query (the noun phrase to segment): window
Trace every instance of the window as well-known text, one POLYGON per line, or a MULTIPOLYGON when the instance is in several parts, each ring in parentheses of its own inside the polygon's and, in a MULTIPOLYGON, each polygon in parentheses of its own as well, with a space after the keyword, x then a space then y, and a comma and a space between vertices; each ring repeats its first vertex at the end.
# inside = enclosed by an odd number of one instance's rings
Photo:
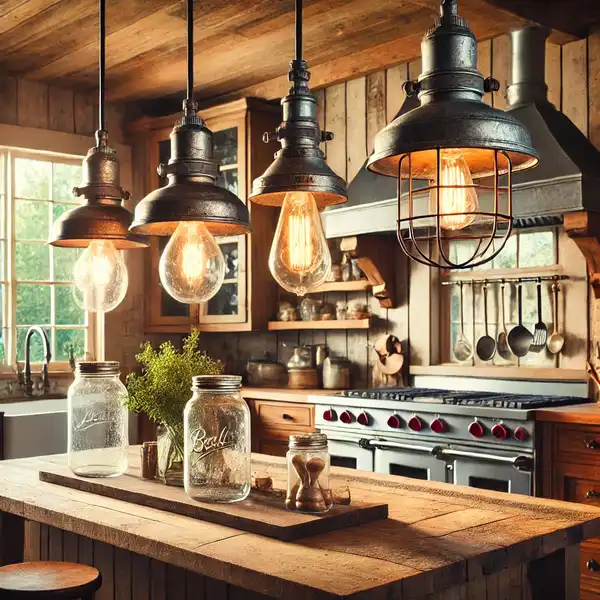
MULTIPOLYGON (((491 278, 498 281, 503 276, 510 278, 551 274, 557 270, 557 231, 553 229, 538 231, 518 231, 513 234, 500 254, 490 262, 473 269, 450 271, 447 278, 451 280, 491 278)), ((463 310, 465 335, 475 348, 476 342, 485 332, 483 297, 483 287, 481 283, 467 284, 463 285, 463 310)), ((447 309, 445 313, 450 315, 444 362, 458 362, 452 351, 460 329, 460 293, 458 285, 451 285, 445 295, 447 309)), ((488 333, 496 339, 502 327, 502 297, 500 284, 496 281, 488 284, 488 333)), ((522 286, 523 306, 523 323, 532 332, 538 319, 537 310, 537 284, 526 282, 522 286)), ((505 319, 507 331, 516 326, 518 319, 516 282, 505 282, 505 319)), ((545 350, 539 354, 531 353, 520 359, 514 358, 510 361, 505 361, 497 353, 491 362, 481 364, 507 364, 552 366, 555 360, 545 350)), ((542 310, 545 324, 551 329, 552 314, 551 282, 542 281, 542 310)), ((456 241, 450 245, 451 260, 470 257, 474 248, 472 241, 456 241)), ((473 360, 478 364, 482 362, 475 356, 473 360)))
MULTIPOLYGON (((93 348, 93 337, 87 314, 76 305, 72 293, 73 267, 82 250, 70 248, 56 248, 47 244, 52 223, 58 216, 78 203, 78 199, 73 196, 72 189, 81 182, 81 158, 52 155, 0 147, 0 284, 1 324, 0 355, 2 365, 11 365, 25 358, 24 344, 26 332, 32 324, 44 327, 50 341, 53 363, 68 361, 71 348, 75 357, 84 355, 88 348, 93 348)), ((39 336, 34 336, 31 346, 31 359, 35 362, 43 361, 43 347, 39 336)))

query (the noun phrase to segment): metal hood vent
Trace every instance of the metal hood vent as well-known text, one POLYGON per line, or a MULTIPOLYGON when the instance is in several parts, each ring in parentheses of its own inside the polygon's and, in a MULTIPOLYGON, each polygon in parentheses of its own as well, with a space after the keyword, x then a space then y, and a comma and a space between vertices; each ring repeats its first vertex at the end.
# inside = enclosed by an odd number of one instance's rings
POLYGON ((513 179, 513 195, 515 227, 537 227, 562 223, 564 213, 580 211, 600 212, 600 153, 570 119, 557 109, 548 100, 548 90, 545 80, 545 48, 549 31, 540 27, 528 27, 511 33, 511 82, 507 90, 508 112, 522 122, 530 132, 533 144, 539 155, 538 168, 514 174, 513 179))
MULTIPOLYGON (((348 200, 342 207, 331 207, 321 213, 326 237, 330 238, 350 236, 373 233, 383 233, 388 232, 396 234, 398 214, 397 193, 397 182, 395 178, 383 176, 370 171, 366 168, 368 157, 347 188, 348 200)), ((396 117, 418 107, 420 103, 416 94, 405 99, 400 111, 396 117)))

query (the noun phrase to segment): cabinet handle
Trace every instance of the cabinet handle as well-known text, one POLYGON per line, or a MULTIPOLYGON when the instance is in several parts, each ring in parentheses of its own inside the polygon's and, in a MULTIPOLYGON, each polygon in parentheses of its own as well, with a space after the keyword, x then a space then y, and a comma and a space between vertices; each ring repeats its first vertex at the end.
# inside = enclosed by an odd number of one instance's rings
POLYGON ((592 490, 588 490, 584 497, 587 499, 592 498, 596 498, 600 497, 600 491, 592 490))
POLYGON ((293 416, 289 414, 285 413, 283 413, 282 416, 283 419, 286 420, 293 420, 293 416))
POLYGON ((587 440, 585 441, 585 445, 587 449, 595 450, 600 449, 600 442, 599 442, 595 439, 591 440, 587 440))
POLYGON ((600 565, 596 560, 592 559, 586 562, 586 567, 588 571, 592 572, 596 572, 600 571, 600 565))

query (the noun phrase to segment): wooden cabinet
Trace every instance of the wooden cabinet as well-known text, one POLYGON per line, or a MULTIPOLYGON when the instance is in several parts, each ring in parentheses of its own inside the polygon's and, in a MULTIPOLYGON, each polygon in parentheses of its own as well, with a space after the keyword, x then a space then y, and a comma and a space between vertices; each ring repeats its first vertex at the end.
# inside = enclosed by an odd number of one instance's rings
MULTIPOLYGON (((224 284, 214 298, 202 305, 186 305, 172 299, 161 286, 158 273, 158 263, 169 238, 155 238, 147 255, 145 325, 145 332, 188 332, 192 326, 204 331, 223 332, 247 331, 265 329, 276 307, 277 289, 267 267, 268 257, 279 214, 276 209, 249 204, 253 232, 246 236, 233 236, 216 238, 226 259, 226 272, 224 284)), ((217 184, 235 193, 246 203, 252 180, 261 174, 270 163, 277 148, 277 143, 263 143, 262 136, 265 131, 274 131, 280 121, 280 107, 254 99, 245 99, 199 111, 214 135, 214 155, 220 166, 220 176, 217 184)), ((145 118, 133 124, 132 132, 138 141, 142 139, 148 159, 148 172, 146 178, 146 193, 167 183, 155 172, 159 163, 168 161, 170 157, 170 133, 178 114, 153 119, 145 118)))
POLYGON ((252 415, 252 448, 254 452, 279 456, 285 456, 288 446, 289 436, 294 433, 307 433, 315 430, 314 422, 315 408, 312 404, 296 403, 259 400, 248 400, 252 415))
MULTIPOLYGON (((538 441, 538 458, 537 483, 538 495, 600 507, 600 425, 586 425, 570 423, 538 423, 536 434, 538 441)), ((600 537, 582 544, 580 557, 581 595, 582 600, 600 600, 600 537)))

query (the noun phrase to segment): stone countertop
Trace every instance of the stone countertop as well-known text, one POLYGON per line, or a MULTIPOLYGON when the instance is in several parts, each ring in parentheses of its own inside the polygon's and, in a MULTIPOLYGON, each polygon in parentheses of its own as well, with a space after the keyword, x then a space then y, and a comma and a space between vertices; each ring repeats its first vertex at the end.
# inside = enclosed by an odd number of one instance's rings
MULTIPOLYGON (((389 503, 390 519, 291 542, 284 542, 118 500, 39 481, 39 470, 67 464, 63 455, 0 462, 0 510, 205 575, 254 592, 285 600, 402 599, 441 598, 454 585, 465 591, 497 574, 526 573, 520 566, 557 557, 561 552, 573 549, 577 560, 577 545, 583 540, 600 535, 600 509, 562 502, 338 468, 332 468, 332 487, 349 486, 354 500, 389 503)), ((284 459, 253 454, 253 469, 269 472, 277 487, 283 486, 286 476, 284 459)), ((139 464, 139 447, 130 448, 130 464, 139 464)), ((553 576, 544 565, 545 578, 553 576)))

